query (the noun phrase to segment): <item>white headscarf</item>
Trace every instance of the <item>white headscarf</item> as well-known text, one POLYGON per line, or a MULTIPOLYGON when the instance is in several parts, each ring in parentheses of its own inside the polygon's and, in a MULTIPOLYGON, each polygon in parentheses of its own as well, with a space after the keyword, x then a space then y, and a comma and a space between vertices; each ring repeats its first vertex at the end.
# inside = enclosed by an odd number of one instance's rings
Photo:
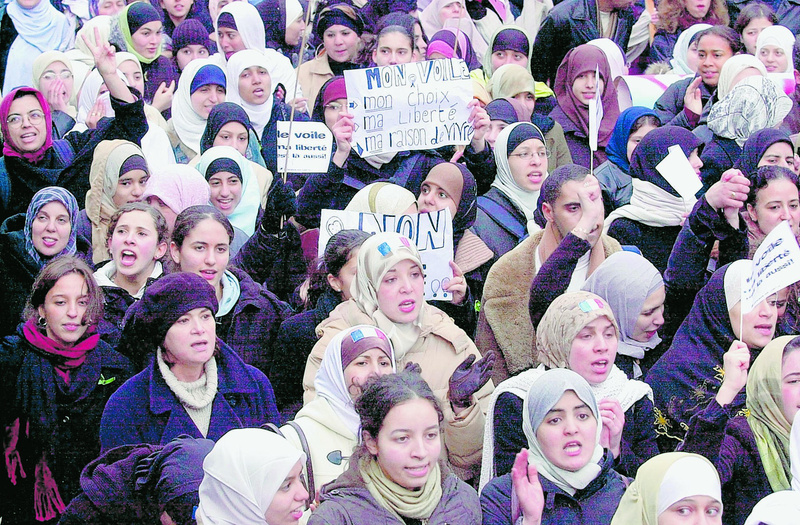
POLYGON ((271 117, 273 105, 273 87, 270 77, 270 85, 263 88, 268 91, 268 98, 263 104, 257 105, 248 103, 241 97, 238 87, 239 77, 245 69, 255 66, 262 67, 269 73, 270 67, 269 62, 264 54, 254 49, 246 49, 235 53, 226 64, 226 75, 229 88, 227 93, 226 100, 240 105, 246 112, 260 139, 271 117))
POLYGON ((757 39, 755 56, 759 58, 761 49, 765 46, 769 45, 781 48, 787 58, 787 65, 785 71, 775 71, 776 74, 793 73, 793 65, 792 60, 795 37, 791 30, 781 25, 773 25, 763 29, 759 34, 757 39))
POLYGON ((672 69, 672 73, 680 75, 693 75, 696 73, 688 66, 688 51, 691 40, 699 32, 712 27, 710 24, 694 24, 680 33, 673 49, 673 57, 670 61, 670 65, 672 69))
POLYGON ((759 59, 752 55, 746 54, 735 55, 726 61, 720 71, 717 89, 717 99, 720 100, 730 93, 735 84, 733 82, 739 74, 747 69, 752 68, 757 70, 762 77, 767 75, 765 66, 759 59))
MULTIPOLYGON (((360 418, 356 411, 345 380, 342 358, 342 344, 346 337, 358 340, 351 334, 357 334, 358 339, 370 337, 385 339, 388 343, 388 336, 375 326, 367 325, 358 325, 338 333, 327 346, 320 367, 315 376, 314 384, 318 396, 327 400, 333 410, 341 419, 354 436, 359 436, 360 418)), ((390 357, 392 364, 392 371, 396 373, 396 365, 393 352, 389 341, 390 357)))
MULTIPOLYGON (((196 59, 187 64, 182 73, 174 97, 172 107, 172 122, 177 135, 184 144, 196 153, 200 153, 200 141, 206 126, 207 120, 196 113, 191 103, 191 84, 199 70, 204 66, 209 65, 220 67, 209 59, 196 59)), ((235 2, 235 4, 242 4, 242 2, 235 2)))
POLYGON ((258 428, 233 429, 218 440, 203 462, 204 476, 199 488, 199 505, 196 516, 206 525, 267 525, 265 515, 273 499, 287 476, 297 463, 305 461, 305 454, 295 448, 284 438, 267 430, 258 428))
MULTIPOLYGON (((114 117, 114 112, 111 106, 110 98, 110 94, 106 92, 99 96, 99 92, 105 82, 99 72, 95 69, 86 77, 80 90, 80 94, 78 100, 78 109, 76 121, 79 124, 85 125, 85 121, 98 99, 102 100, 105 111, 104 117, 114 117)), ((127 84, 127 80, 122 72, 117 69, 117 75, 127 84)))
POLYGON ((784 490, 772 493, 760 500, 753 508, 744 525, 795 525, 800 522, 800 492, 796 490, 784 490))
POLYGON ((602 468, 599 464, 603 457, 603 449, 600 445, 602 424, 596 399, 588 383, 579 374, 567 369, 552 369, 544 373, 533 383, 526 396, 523 405, 523 431, 528 441, 529 455, 529 463, 535 465, 539 473, 570 495, 574 495, 576 491, 584 488, 600 474, 602 468), (597 422, 594 450, 588 464, 576 471, 569 471, 556 466, 545 456, 536 436, 536 431, 543 422, 547 414, 559 401, 566 392, 572 390, 591 410, 597 422))
POLYGON ((478 30, 473 21, 467 12, 464 0, 434 0, 421 11, 419 15, 419 19, 426 36, 430 39, 438 31, 446 27, 450 27, 455 28, 466 34, 470 39, 474 51, 478 57, 483 57, 486 53, 488 47, 488 43, 478 30), (461 2, 463 17, 459 19, 449 19, 442 22, 439 16, 439 12, 441 8, 455 2, 461 2))

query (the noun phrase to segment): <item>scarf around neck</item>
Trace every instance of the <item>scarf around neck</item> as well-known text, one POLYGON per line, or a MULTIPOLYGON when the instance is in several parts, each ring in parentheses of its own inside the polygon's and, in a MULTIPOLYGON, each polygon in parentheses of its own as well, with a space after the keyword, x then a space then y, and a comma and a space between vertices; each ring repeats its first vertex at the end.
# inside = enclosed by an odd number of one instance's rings
POLYGON ((23 326, 23 335, 28 343, 45 354, 47 358, 60 373, 63 377, 68 378, 69 372, 81 366, 84 362, 88 353, 96 347, 99 341, 100 337, 93 325, 88 328, 86 332, 88 336, 73 345, 68 346, 45 335, 38 329, 34 320, 30 318, 23 326))
POLYGON ((360 460, 358 465, 361 476, 368 490, 374 499, 384 508, 388 510, 404 523, 406 518, 425 520, 430 517, 440 502, 442 495, 441 470, 438 461, 429 473, 425 485, 419 490, 411 490, 399 485, 387 477, 374 458, 371 456, 360 460))

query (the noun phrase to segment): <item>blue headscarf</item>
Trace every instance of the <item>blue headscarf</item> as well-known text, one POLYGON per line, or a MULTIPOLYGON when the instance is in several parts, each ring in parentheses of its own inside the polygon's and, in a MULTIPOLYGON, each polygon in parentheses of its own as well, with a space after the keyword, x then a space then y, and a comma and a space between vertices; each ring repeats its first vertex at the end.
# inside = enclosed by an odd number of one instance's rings
POLYGON ((657 114, 651 109, 640 106, 633 106, 623 111, 620 115, 613 130, 607 146, 605 150, 609 161, 611 161, 625 172, 629 172, 630 164, 627 155, 627 143, 631 134, 631 130, 635 122, 641 117, 646 115, 650 115, 657 118, 657 114))
POLYGON ((64 255, 74 255, 76 251, 76 245, 77 231, 76 226, 78 211, 78 205, 75 197, 67 190, 60 187, 53 186, 40 189, 33 197, 27 209, 23 233, 26 251, 41 269, 46 263, 33 245, 32 232, 32 224, 42 207, 54 201, 60 202, 66 208, 70 218, 71 231, 67 245, 56 257, 64 255))

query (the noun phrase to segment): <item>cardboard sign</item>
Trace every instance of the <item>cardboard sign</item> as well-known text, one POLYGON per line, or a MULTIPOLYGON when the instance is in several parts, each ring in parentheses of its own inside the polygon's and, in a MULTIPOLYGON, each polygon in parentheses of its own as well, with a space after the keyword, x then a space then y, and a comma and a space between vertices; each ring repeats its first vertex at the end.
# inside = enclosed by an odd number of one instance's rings
POLYGON ((769 296, 786 287, 800 280, 800 249, 788 221, 784 221, 772 230, 763 241, 755 253, 753 260, 752 274, 744 276, 742 286, 742 300, 741 310, 742 314, 752 311, 756 306, 769 296))
POLYGON ((669 153, 655 168, 680 195, 686 201, 691 201, 692 203, 696 201, 695 195, 702 187, 702 183, 699 177, 694 170, 685 154, 679 145, 673 145, 668 148, 669 153))
POLYGON ((349 112, 354 115, 353 147, 362 158, 382 153, 438 148, 447 145, 469 145, 475 130, 468 121, 471 110, 466 106, 473 99, 473 88, 468 67, 462 59, 441 59, 437 60, 345 71, 345 76, 349 112))
POLYGON ((452 220, 449 209, 431 213, 400 215, 386 215, 373 213, 323 209, 321 215, 318 255, 322 255, 331 236, 343 229, 354 229, 372 233, 392 231, 402 234, 415 244, 420 253, 425 281, 425 300, 452 301, 452 294, 444 291, 442 286, 454 277, 449 264, 454 255, 452 220))
POLYGON ((277 165, 280 172, 295 173, 324 173, 328 171, 332 154, 333 134, 324 123, 316 122, 302 122, 294 121, 291 125, 291 142, 289 138, 290 121, 277 121, 278 136, 277 141, 277 165), (287 144, 291 150, 287 161, 287 144))

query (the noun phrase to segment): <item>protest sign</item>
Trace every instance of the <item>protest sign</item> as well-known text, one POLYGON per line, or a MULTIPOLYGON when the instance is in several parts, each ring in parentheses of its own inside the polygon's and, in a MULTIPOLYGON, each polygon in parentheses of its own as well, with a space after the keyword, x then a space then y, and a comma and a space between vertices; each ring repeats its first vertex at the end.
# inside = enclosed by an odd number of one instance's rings
POLYGON ((332 235, 343 229, 354 229, 372 233, 392 231, 399 233, 410 239, 417 247, 420 253, 425 279, 425 300, 433 300, 452 301, 452 295, 441 288, 454 277, 449 264, 454 255, 452 221, 449 208, 431 213, 400 215, 388 215, 373 213, 323 209, 321 215, 321 222, 318 249, 318 255, 322 256, 328 241, 332 235))
POLYGON ((696 194, 702 187, 702 182, 679 145, 673 145, 668 148, 668 154, 655 168, 679 194, 685 201, 696 202, 696 194))
POLYGON ((755 253, 753 260, 752 274, 743 276, 741 307, 742 314, 752 311, 756 306, 769 296, 786 287, 800 280, 800 249, 788 221, 783 221, 768 234, 755 253))
POLYGON ((595 90, 594 97, 589 100, 589 139, 590 149, 592 152, 597 151, 598 147, 599 128, 604 114, 604 110, 601 97, 602 93, 599 88, 600 82, 599 67, 596 66, 595 77, 595 90))
POLYGON ((442 59, 436 60, 344 71, 349 111, 354 117, 353 147, 362 158, 382 153, 437 148, 448 145, 469 145, 475 130, 469 122, 470 108, 466 107, 473 97, 473 88, 468 67, 462 59, 442 59))
POLYGON ((323 122, 306 122, 294 121, 291 125, 291 142, 289 138, 290 121, 277 121, 278 136, 276 145, 277 149, 278 168, 280 172, 295 173, 324 173, 328 172, 332 150, 333 138, 332 133, 323 122), (287 160, 287 144, 290 149, 288 163, 287 160))

